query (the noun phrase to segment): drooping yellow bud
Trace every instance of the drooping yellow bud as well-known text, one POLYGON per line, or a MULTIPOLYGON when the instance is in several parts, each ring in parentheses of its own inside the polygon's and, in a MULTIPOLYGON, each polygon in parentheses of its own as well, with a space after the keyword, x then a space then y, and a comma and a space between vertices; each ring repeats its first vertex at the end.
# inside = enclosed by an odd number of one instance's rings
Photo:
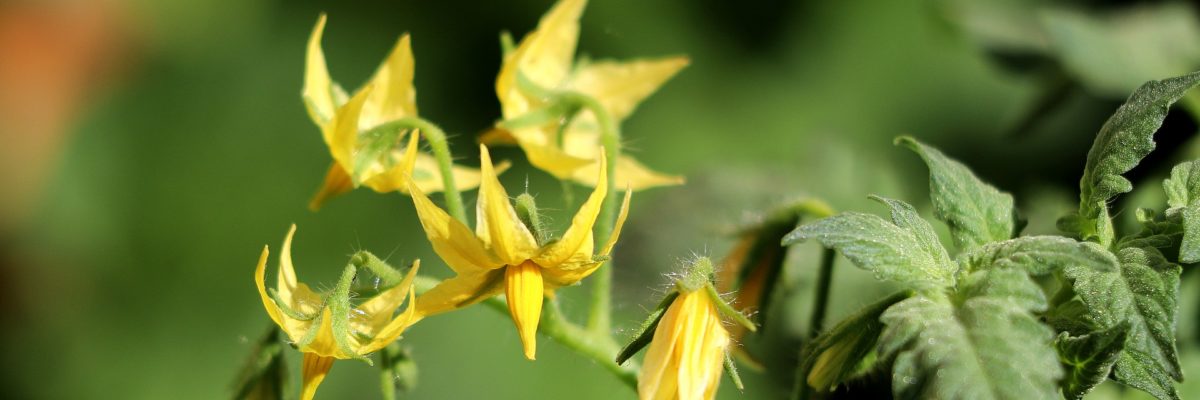
POLYGON ((536 350, 536 334, 543 302, 543 292, 544 288, 541 267, 530 261, 525 261, 518 265, 510 265, 506 267, 505 275, 507 300, 510 313, 518 331, 524 350, 525 356, 531 360, 535 360, 536 350))

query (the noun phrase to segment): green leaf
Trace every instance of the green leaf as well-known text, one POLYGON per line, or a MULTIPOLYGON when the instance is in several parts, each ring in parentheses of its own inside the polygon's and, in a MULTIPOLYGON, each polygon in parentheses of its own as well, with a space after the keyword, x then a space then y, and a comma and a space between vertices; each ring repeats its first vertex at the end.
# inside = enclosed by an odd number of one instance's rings
POLYGON ((1124 346, 1129 328, 1127 324, 1120 324, 1115 327, 1073 338, 1066 331, 1060 334, 1055 343, 1062 364, 1066 371, 1062 387, 1063 394, 1067 399, 1074 400, 1080 399, 1097 385, 1106 380, 1113 366, 1117 361, 1124 346))
POLYGON ((826 391, 852 378, 859 369, 859 365, 874 349, 884 325, 879 320, 880 315, 891 306, 911 296, 907 291, 892 295, 882 300, 867 306, 845 319, 832 329, 815 338, 804 350, 803 360, 797 373, 797 379, 804 379, 810 386, 819 391, 826 391))
POLYGON ((987 243, 1011 239, 1017 232, 1017 217, 1012 196, 981 181, 963 164, 947 157, 937 149, 923 144, 910 137, 904 136, 896 139, 896 143, 904 145, 919 155, 928 166, 930 173, 930 197, 934 206, 935 216, 948 225, 955 243, 959 249, 965 251, 987 243))
POLYGON ((1155 248, 1121 248, 1116 255, 1121 264, 1118 271, 1102 271, 1080 266, 1070 266, 1064 269, 1064 276, 1070 280, 1074 289, 1088 310, 1088 317, 1098 329, 1109 329, 1124 323, 1129 323, 1128 339, 1114 369, 1115 380, 1145 391, 1161 399, 1178 398, 1171 383, 1182 379, 1175 342, 1174 330, 1176 317, 1180 267, 1167 261, 1155 248))
POLYGON ((1172 170, 1170 178, 1164 180, 1164 189, 1167 195, 1169 209, 1167 211, 1168 216, 1182 220, 1183 236, 1180 244, 1179 261, 1185 263, 1193 263, 1200 262, 1200 160, 1194 160, 1176 165, 1172 170))
POLYGON ((893 223, 872 214, 847 212, 802 225, 784 237, 782 243, 786 245, 815 239, 827 247, 836 249, 858 266, 873 272, 878 279, 894 281, 920 288, 944 287, 953 285, 956 266, 936 241, 932 228, 917 216, 910 206, 901 201, 883 201, 892 207, 893 223))
MULTIPOLYGON (((1139 87, 1102 127, 1089 151, 1080 187, 1080 216, 1086 221, 1098 221, 1108 201, 1118 195, 1132 190, 1132 184, 1121 175, 1133 168, 1156 147, 1152 137, 1161 125, 1171 105, 1183 96, 1187 90, 1200 83, 1200 71, 1183 76, 1157 81, 1150 81, 1139 87)), ((1083 230, 1082 234, 1094 234, 1102 229, 1094 231, 1083 230)), ((1101 237, 1101 243, 1107 243, 1111 238, 1101 237)))
POLYGON ((1046 301, 1039 287, 1022 271, 1007 269, 993 269, 974 272, 962 280, 959 291, 949 296, 938 294, 916 296, 896 304, 882 314, 881 320, 886 326, 879 340, 880 359, 894 359, 892 374, 894 396, 900 399, 1056 399, 1062 370, 1052 347, 1053 332, 1037 320, 1031 311, 1045 310, 1046 301))
POLYGON ((960 256, 960 263, 969 271, 984 269, 1015 269, 1034 275, 1045 275, 1069 266, 1077 266, 1100 271, 1115 271, 1119 268, 1117 259, 1109 252, 1095 243, 1081 242, 1068 238, 1057 236, 1028 236, 989 244, 960 256))

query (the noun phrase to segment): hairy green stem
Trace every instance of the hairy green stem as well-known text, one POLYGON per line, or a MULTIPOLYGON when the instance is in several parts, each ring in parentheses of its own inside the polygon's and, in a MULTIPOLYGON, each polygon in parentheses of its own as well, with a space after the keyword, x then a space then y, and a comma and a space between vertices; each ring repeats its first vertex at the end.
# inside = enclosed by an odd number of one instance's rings
MULTIPOLYGON (((606 162, 607 192, 593 232, 596 243, 605 243, 613 233, 617 208, 616 187, 616 162, 620 152, 620 131, 616 122, 602 104, 590 96, 577 93, 565 93, 562 100, 576 103, 593 114, 601 129, 601 143, 605 151, 606 162)), ((587 326, 590 331, 602 333, 607 336, 611 326, 611 295, 613 262, 609 260, 602 265, 593 273, 591 309, 588 318, 587 326)))
POLYGON ((462 223, 468 224, 460 192, 455 182, 452 167, 453 160, 448 145, 447 137, 444 131, 434 124, 426 120, 416 117, 406 117, 388 123, 402 127, 416 129, 421 133, 429 144, 438 165, 439 171, 442 177, 443 189, 447 212, 462 223))

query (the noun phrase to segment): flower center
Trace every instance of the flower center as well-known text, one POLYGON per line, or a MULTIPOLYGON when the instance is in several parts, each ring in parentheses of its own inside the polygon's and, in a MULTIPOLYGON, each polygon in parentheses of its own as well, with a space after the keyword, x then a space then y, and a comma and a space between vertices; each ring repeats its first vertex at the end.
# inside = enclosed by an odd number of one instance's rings
POLYGON ((527 358, 531 360, 535 359, 536 349, 536 334, 543 302, 543 281, 541 267, 531 261, 527 260, 520 264, 507 266, 505 272, 506 294, 509 311, 516 326, 527 358))

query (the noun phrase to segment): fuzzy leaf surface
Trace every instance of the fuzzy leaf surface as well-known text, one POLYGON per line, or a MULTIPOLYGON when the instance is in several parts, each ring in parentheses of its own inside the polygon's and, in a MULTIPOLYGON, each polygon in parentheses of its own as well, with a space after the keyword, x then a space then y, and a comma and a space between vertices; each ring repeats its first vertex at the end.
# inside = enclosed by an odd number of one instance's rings
POLYGON ((1116 255, 1121 267, 1115 271, 1102 271, 1079 266, 1064 268, 1064 275, 1071 281, 1073 288, 1087 309, 1087 317, 1092 325, 1103 330, 1127 323, 1130 329, 1125 344, 1112 372, 1117 381, 1147 392, 1160 399, 1178 399, 1172 381, 1182 380, 1174 333, 1177 307, 1180 267, 1167 261, 1158 250, 1151 248, 1128 247, 1119 250, 1116 255))
POLYGON ((960 262, 970 271, 985 269, 1015 269, 1034 275, 1045 275, 1069 266, 1085 268, 1101 271, 1117 271, 1119 267, 1117 259, 1109 252, 1095 243, 1081 242, 1068 238, 1057 236, 1027 236, 988 244, 961 256, 960 262))
POLYGON ((835 249, 859 267, 873 272, 878 279, 897 282, 918 288, 944 287, 954 285, 954 273, 957 268, 937 241, 932 228, 913 211, 912 207, 900 201, 880 199, 892 208, 893 222, 875 215, 855 212, 847 212, 802 225, 783 238, 784 245, 815 239, 827 247, 835 249))
POLYGON ((1200 262, 1200 160, 1194 160, 1176 165, 1172 170, 1170 178, 1164 180, 1164 189, 1167 195, 1168 208, 1167 215, 1178 219, 1182 222, 1183 234, 1180 244, 1179 261, 1185 263, 1193 263, 1200 262))
POLYGON ((918 295, 896 304, 883 313, 881 320, 886 326, 879 340, 879 351, 881 359, 894 359, 892 372, 893 394, 900 399, 1035 399, 1056 398, 1062 369, 1052 347, 1053 332, 1037 320, 1033 312, 1046 309, 1045 298, 1038 286, 1022 271, 1011 269, 992 269, 974 272, 962 280, 956 293, 945 295, 939 293, 918 295))
POLYGON ((1062 387, 1063 394, 1067 399, 1079 400, 1096 386, 1106 380, 1113 366, 1117 362, 1124 347, 1128 331, 1128 324, 1122 324, 1106 330, 1093 332, 1082 336, 1072 337, 1066 332, 1061 333, 1056 340, 1055 345, 1066 373, 1062 387))
POLYGON ((1132 183, 1121 175, 1133 168, 1156 147, 1152 137, 1162 124, 1171 105, 1178 100, 1190 89, 1200 82, 1200 71, 1182 76, 1145 83, 1135 91, 1102 126, 1088 154, 1083 176, 1080 182, 1080 216, 1093 221, 1100 217, 1102 207, 1115 196, 1132 190, 1132 183))
POLYGON ((992 242, 1010 239, 1017 233, 1017 219, 1013 197, 982 181, 965 165, 944 155, 941 151, 921 143, 910 137, 900 137, 895 142, 909 148, 923 159, 929 170, 930 197, 933 204, 936 217, 948 225, 957 248, 964 251, 992 242))

